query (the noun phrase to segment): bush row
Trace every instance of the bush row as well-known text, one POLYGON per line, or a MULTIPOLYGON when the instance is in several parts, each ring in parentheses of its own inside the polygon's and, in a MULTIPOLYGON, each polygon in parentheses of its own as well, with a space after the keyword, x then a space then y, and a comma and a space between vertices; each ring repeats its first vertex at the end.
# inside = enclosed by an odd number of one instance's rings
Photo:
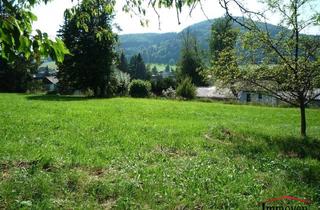
MULTIPOLYGON (((167 98, 175 98, 177 97, 185 99, 194 99, 196 96, 196 88, 194 84, 192 82, 190 78, 187 78, 177 85, 176 91, 172 86, 167 87, 169 88, 158 89, 158 91, 162 90, 161 95, 167 98)), ((129 88, 129 93, 130 97, 143 98, 151 96, 151 90, 153 90, 152 86, 153 87, 154 87, 149 81, 137 80, 133 80, 129 85, 128 90, 129 88)), ((158 92, 155 93, 158 95, 158 92)))

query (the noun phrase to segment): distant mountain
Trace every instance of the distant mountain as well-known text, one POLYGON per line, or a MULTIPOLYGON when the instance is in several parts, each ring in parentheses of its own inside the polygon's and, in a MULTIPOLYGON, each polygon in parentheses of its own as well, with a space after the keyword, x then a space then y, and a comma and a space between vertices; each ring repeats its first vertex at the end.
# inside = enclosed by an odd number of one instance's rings
MULTIPOLYGON (((199 45, 202 50, 209 50, 209 40, 211 32, 211 25, 218 19, 213 19, 194 24, 188 27, 178 33, 153 33, 133 34, 119 35, 120 46, 120 50, 124 50, 125 54, 129 59, 133 54, 141 53, 146 63, 176 64, 179 59, 181 46, 181 40, 182 34, 188 30, 197 38, 199 45)), ((268 27, 272 34, 275 34, 281 29, 277 26, 273 25, 269 24, 268 27)), ((240 27, 239 25, 235 24, 234 27, 240 27)))

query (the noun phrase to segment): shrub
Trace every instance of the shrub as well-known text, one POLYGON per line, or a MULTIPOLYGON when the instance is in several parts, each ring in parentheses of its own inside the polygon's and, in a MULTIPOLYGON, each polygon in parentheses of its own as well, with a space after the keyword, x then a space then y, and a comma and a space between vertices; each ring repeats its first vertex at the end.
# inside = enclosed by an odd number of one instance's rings
POLYGON ((170 87, 167 89, 162 91, 162 95, 167 98, 171 98, 172 99, 176 97, 176 91, 171 87, 170 87))
POLYGON ((194 84, 192 83, 190 78, 185 78, 178 86, 176 91, 177 95, 183 98, 188 99, 194 99, 196 95, 196 88, 194 84))
POLYGON ((38 93, 45 92, 45 90, 44 90, 42 81, 36 80, 32 80, 28 82, 27 85, 27 93, 38 93))
POLYGON ((174 89, 177 87, 177 83, 175 79, 173 78, 166 78, 158 77, 160 78, 156 78, 153 82, 152 80, 152 92, 157 95, 161 95, 163 92, 164 91, 171 87, 174 89))
POLYGON ((133 97, 138 97, 142 98, 147 97, 150 95, 151 87, 151 85, 149 81, 138 80, 134 80, 130 83, 129 88, 129 95, 133 97))
POLYGON ((127 95, 128 93, 130 81, 130 75, 119 70, 115 72, 115 76, 117 81, 116 94, 122 96, 127 95))

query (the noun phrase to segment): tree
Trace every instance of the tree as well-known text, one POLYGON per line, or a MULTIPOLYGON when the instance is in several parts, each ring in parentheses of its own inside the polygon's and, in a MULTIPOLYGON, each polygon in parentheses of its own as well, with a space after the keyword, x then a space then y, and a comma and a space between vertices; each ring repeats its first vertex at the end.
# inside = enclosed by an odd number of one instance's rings
POLYGON ((50 57, 59 62, 63 61, 64 55, 69 53, 61 40, 57 38, 55 41, 50 40, 47 34, 37 30, 35 35, 32 35, 32 24, 37 18, 31 11, 32 7, 41 2, 47 3, 50 0, 21 0, 17 1, 7 0, 1 0, 0 3, 0 59, 10 63, 17 61, 23 56, 27 60, 32 57, 40 61, 41 56, 50 57))
POLYGON ((153 67, 151 71, 152 75, 156 76, 157 74, 158 76, 158 70, 156 66, 153 66, 153 67))
POLYGON ((237 40, 238 32, 238 31, 233 28, 233 22, 231 18, 227 16, 225 16, 225 17, 217 19, 212 25, 211 31, 210 46, 210 51, 212 59, 212 61, 216 61, 219 60, 219 54, 224 50, 230 50, 234 49, 237 40))
POLYGON ((176 95, 186 99, 194 99, 196 96, 196 88, 194 84, 193 84, 191 79, 187 77, 186 78, 181 81, 181 83, 177 86, 176 95))
POLYGON ((17 57, 14 63, 9 63, 8 61, 4 60, 0 60, 0 91, 7 92, 26 92, 28 89, 29 84, 32 79, 32 74, 35 73, 38 67, 38 63, 34 62, 32 58, 27 59, 22 56, 18 57, 17 57))
POLYGON ((279 0, 269 1, 264 1, 266 12, 253 12, 246 8, 241 4, 239 4, 245 16, 242 19, 231 16, 229 1, 224 0, 219 1, 224 9, 225 8, 228 16, 247 30, 243 43, 244 47, 253 53, 256 49, 262 49, 265 57, 260 65, 248 65, 237 72, 225 72, 220 75, 222 80, 226 80, 236 77, 238 81, 245 82, 249 85, 259 88, 268 92, 277 98, 292 105, 300 108, 301 127, 300 131, 302 138, 307 135, 306 113, 305 112, 306 106, 320 94, 315 92, 315 88, 320 84, 320 37, 303 35, 301 31, 305 28, 312 24, 316 24, 316 15, 311 12, 306 14, 303 9, 311 5, 312 0, 289 0, 284 2, 279 0), (279 14, 282 18, 279 25, 280 32, 273 36, 268 29, 267 24, 258 24, 252 19, 257 18, 261 21, 266 22, 268 13, 279 14))
POLYGON ((179 77, 183 80, 184 78, 189 77, 194 84, 198 86, 201 86, 206 84, 204 76, 204 74, 202 74, 204 67, 198 47, 196 39, 188 32, 183 35, 183 40, 181 52, 180 60, 178 64, 179 77))
POLYGON ((149 76, 147 70, 146 66, 140 53, 137 55, 135 55, 131 57, 130 62, 129 69, 130 67, 130 72, 129 72, 132 78, 135 79, 147 80, 149 76))
MULTIPOLYGON (((231 18, 226 16, 215 21, 212 26, 211 32, 210 47, 212 66, 213 71, 212 72, 214 77, 220 78, 225 74, 230 74, 234 75, 234 72, 238 72, 238 67, 235 46, 237 39, 238 31, 233 28, 233 22, 231 18)), ((236 77, 228 77, 228 79, 224 78, 223 82, 220 85, 229 87, 235 96, 237 96, 236 85, 236 77)))
POLYGON ((59 72, 58 76, 61 83, 61 90, 76 89, 84 90, 89 89, 93 90, 95 96, 103 97, 111 95, 113 76, 113 70, 112 66, 116 57, 116 54, 114 49, 117 37, 112 31, 113 9, 114 1, 96 0, 83 0, 80 4, 65 12, 65 22, 60 32, 61 37, 73 55, 66 56, 65 61, 59 65, 59 72))
POLYGON ((127 73, 129 72, 129 68, 127 60, 125 55, 123 51, 122 51, 119 58, 119 62, 118 66, 119 70, 121 70, 123 72, 127 73))
POLYGON ((165 70, 165 72, 170 72, 170 66, 168 65, 166 65, 165 70))

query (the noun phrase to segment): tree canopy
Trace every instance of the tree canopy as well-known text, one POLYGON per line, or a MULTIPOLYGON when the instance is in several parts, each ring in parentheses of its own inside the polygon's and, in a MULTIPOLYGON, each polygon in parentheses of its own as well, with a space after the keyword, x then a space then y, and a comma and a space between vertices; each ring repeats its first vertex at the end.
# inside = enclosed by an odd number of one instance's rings
POLYGON ((129 72, 132 78, 135 79, 147 80, 150 76, 146 66, 140 53, 137 55, 135 55, 131 57, 129 67, 129 72))
POLYGON ((223 80, 219 81, 223 87, 229 87, 235 96, 237 96, 236 86, 236 76, 234 73, 238 71, 238 67, 236 51, 235 47, 237 40, 238 34, 238 30, 233 28, 233 22, 230 17, 226 16, 217 20, 217 21, 213 23, 211 31, 210 45, 212 68, 212 72, 209 74, 213 74, 214 78, 221 78, 222 75, 226 74, 231 76, 223 78, 223 80))
POLYGON ((33 31, 32 24, 37 18, 31 11, 32 7, 42 2, 48 3, 48 0, 21 0, 17 1, 7 0, 2 0, 0 3, 0 59, 5 60, 8 62, 13 62, 21 55, 28 59, 32 56, 40 61, 41 56, 49 56, 59 62, 63 61, 64 55, 70 53, 65 47, 63 42, 58 38, 54 41, 50 40, 47 34, 37 30, 35 35, 31 35, 33 31))
POLYGON ((60 36, 70 50, 72 55, 66 57, 65 61, 59 65, 59 76, 61 83, 61 89, 69 89, 67 88, 83 90, 89 89, 93 90, 95 96, 109 96, 112 88, 113 72, 112 66, 116 58, 115 45, 118 36, 112 32, 113 9, 114 1, 96 0, 83 0, 80 4, 65 12, 65 23, 60 32, 60 36))
POLYGON ((198 86, 202 86, 206 85, 205 77, 203 73, 204 67, 203 61, 202 61, 200 49, 199 49, 196 38, 188 32, 183 35, 183 37, 182 46, 180 60, 178 63, 178 73, 181 80, 183 80, 186 78, 190 78, 193 84, 197 85, 198 86))

